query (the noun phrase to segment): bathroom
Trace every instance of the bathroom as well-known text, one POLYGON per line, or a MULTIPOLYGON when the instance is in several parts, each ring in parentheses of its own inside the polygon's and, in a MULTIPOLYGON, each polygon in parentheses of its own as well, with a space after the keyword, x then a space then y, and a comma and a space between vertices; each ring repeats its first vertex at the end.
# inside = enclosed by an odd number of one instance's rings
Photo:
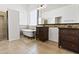
MULTIPOLYGON (((24 44, 26 47, 23 48, 25 48, 28 46, 23 42, 28 42, 29 44, 29 45, 33 43, 34 45, 35 43, 38 47, 39 42, 43 43, 41 44, 46 44, 47 46, 47 42, 49 42, 53 43, 53 42, 57 44, 55 47, 57 47, 59 50, 58 46, 60 37, 59 36, 60 33, 61 35, 60 30, 62 28, 66 28, 70 29, 70 28, 72 29, 73 28, 77 29, 75 28, 79 28, 79 24, 77 22, 78 21, 78 13, 75 12, 78 12, 78 7, 79 5, 65 5, 62 7, 61 7, 62 5, 47 5, 50 6, 58 6, 62 8, 59 8, 53 11, 54 10, 47 12, 46 13, 47 8, 43 14, 44 10, 43 10, 41 15, 41 10, 37 9, 37 7, 37 6, 40 7, 39 5, 32 5, 30 4, 29 6, 32 7, 34 6, 34 7, 36 6, 36 8, 33 9, 33 8, 29 10, 29 8, 26 12, 26 8, 24 7, 24 8, 21 6, 26 6, 29 7, 27 6, 29 5, 1 5, 0 6, 1 7, 1 6, 5 8, 1 8, 1 9, 3 9, 4 10, 0 10, 4 12, 0 12, 1 14, 0 20, 1 24, 0 26, 1 28, 0 30, 1 34, 0 32, 1 37, 0 38, 2 39, 6 38, 7 39, 6 42, 8 41, 12 41, 10 43, 19 41, 23 43, 21 44, 24 44), (70 23, 71 21, 72 22, 73 20, 74 22, 75 20, 76 24, 72 23, 74 24, 70 23), (32 40, 27 38, 34 38, 37 40, 32 40), (67 13, 71 12, 70 13, 70 14, 67 13), (69 23, 67 23, 66 23, 67 21, 69 23), (63 23, 61 22, 65 22, 63 23), (31 41, 32 43, 30 43, 31 41), (73 8, 70 8, 71 7, 73 8), (73 14, 74 13, 76 14, 73 14), (69 20, 66 20, 67 19, 69 20), (63 20, 65 21, 62 21, 63 20), (44 42, 41 42, 42 41, 44 42)), ((16 46, 16 44, 14 45, 17 47, 16 51, 18 48, 18 46, 16 46)), ((37 47, 34 47, 34 49, 37 48, 37 47)), ((51 8, 47 7, 49 8, 48 10, 51 8)), ((8 49, 10 47, 6 48, 8 49)), ((50 50, 50 48, 47 49, 50 50)), ((18 45, 19 45, 19 43, 17 44, 18 45)), ((7 45, 9 46, 10 44, 7 45)), ((72 33, 71 31, 70 33, 72 33)), ((22 49, 22 45, 21 46, 22 49)), ((54 46, 53 44, 52 46, 54 46)), ((45 49, 44 47, 43 49, 45 49)), ((45 52, 47 52, 46 50, 45 52)), ((36 53, 35 51, 34 53, 36 53)), ((74 31, 75 33, 75 30, 74 31)), ((52 49, 51 50, 52 52, 52 49)), ((59 54, 59 51, 58 52, 59 54)))

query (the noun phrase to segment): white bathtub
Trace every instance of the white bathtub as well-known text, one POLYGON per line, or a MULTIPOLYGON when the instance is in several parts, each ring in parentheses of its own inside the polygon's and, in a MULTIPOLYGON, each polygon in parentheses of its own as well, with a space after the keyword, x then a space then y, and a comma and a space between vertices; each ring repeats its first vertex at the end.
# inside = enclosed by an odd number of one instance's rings
POLYGON ((36 30, 28 29, 22 29, 23 35, 27 36, 28 37, 34 37, 35 35, 36 30))

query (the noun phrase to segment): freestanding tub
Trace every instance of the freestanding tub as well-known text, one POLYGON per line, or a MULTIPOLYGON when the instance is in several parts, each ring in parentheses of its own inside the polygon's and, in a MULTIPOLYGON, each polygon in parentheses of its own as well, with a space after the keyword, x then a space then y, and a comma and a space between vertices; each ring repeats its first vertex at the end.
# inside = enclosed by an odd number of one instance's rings
POLYGON ((23 35, 27 36, 28 37, 34 37, 35 35, 36 30, 28 29, 22 29, 23 35))

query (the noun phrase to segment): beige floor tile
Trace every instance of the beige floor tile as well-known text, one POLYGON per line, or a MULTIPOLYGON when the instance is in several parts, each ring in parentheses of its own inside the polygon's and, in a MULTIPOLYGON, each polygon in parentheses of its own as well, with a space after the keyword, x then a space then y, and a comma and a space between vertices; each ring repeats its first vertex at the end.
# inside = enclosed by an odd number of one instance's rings
POLYGON ((0 54, 73 54, 75 53, 61 48, 58 48, 57 43, 50 41, 45 42, 37 41, 34 39, 32 39, 32 40, 25 37, 20 37, 22 38, 18 40, 10 41, 10 42, 7 40, 0 41, 0 54))

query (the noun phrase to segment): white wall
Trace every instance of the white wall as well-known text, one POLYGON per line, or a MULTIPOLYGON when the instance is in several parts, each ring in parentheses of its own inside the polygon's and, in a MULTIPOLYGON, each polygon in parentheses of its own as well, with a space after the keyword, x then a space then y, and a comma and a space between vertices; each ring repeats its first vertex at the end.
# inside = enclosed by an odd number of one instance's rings
POLYGON ((34 26, 37 25, 37 10, 34 10, 30 11, 30 13, 29 24, 30 25, 34 26))
POLYGON ((19 12, 14 10, 9 9, 8 12, 8 30, 9 36, 8 34, 9 40, 10 41, 20 39, 20 35, 19 22, 19 12))
POLYGON ((61 22, 64 23, 62 22, 66 23, 70 22, 68 23, 75 23, 73 22, 78 23, 79 23, 79 5, 70 5, 68 6, 67 6, 60 8, 49 11, 42 14, 42 18, 48 19, 48 23, 55 23, 55 17, 62 16, 61 22))
POLYGON ((7 11, 5 10, 9 9, 20 11, 19 12, 20 16, 19 14, 20 20, 19 24, 22 25, 27 25, 27 6, 22 4, 0 4, 0 11, 7 11))

